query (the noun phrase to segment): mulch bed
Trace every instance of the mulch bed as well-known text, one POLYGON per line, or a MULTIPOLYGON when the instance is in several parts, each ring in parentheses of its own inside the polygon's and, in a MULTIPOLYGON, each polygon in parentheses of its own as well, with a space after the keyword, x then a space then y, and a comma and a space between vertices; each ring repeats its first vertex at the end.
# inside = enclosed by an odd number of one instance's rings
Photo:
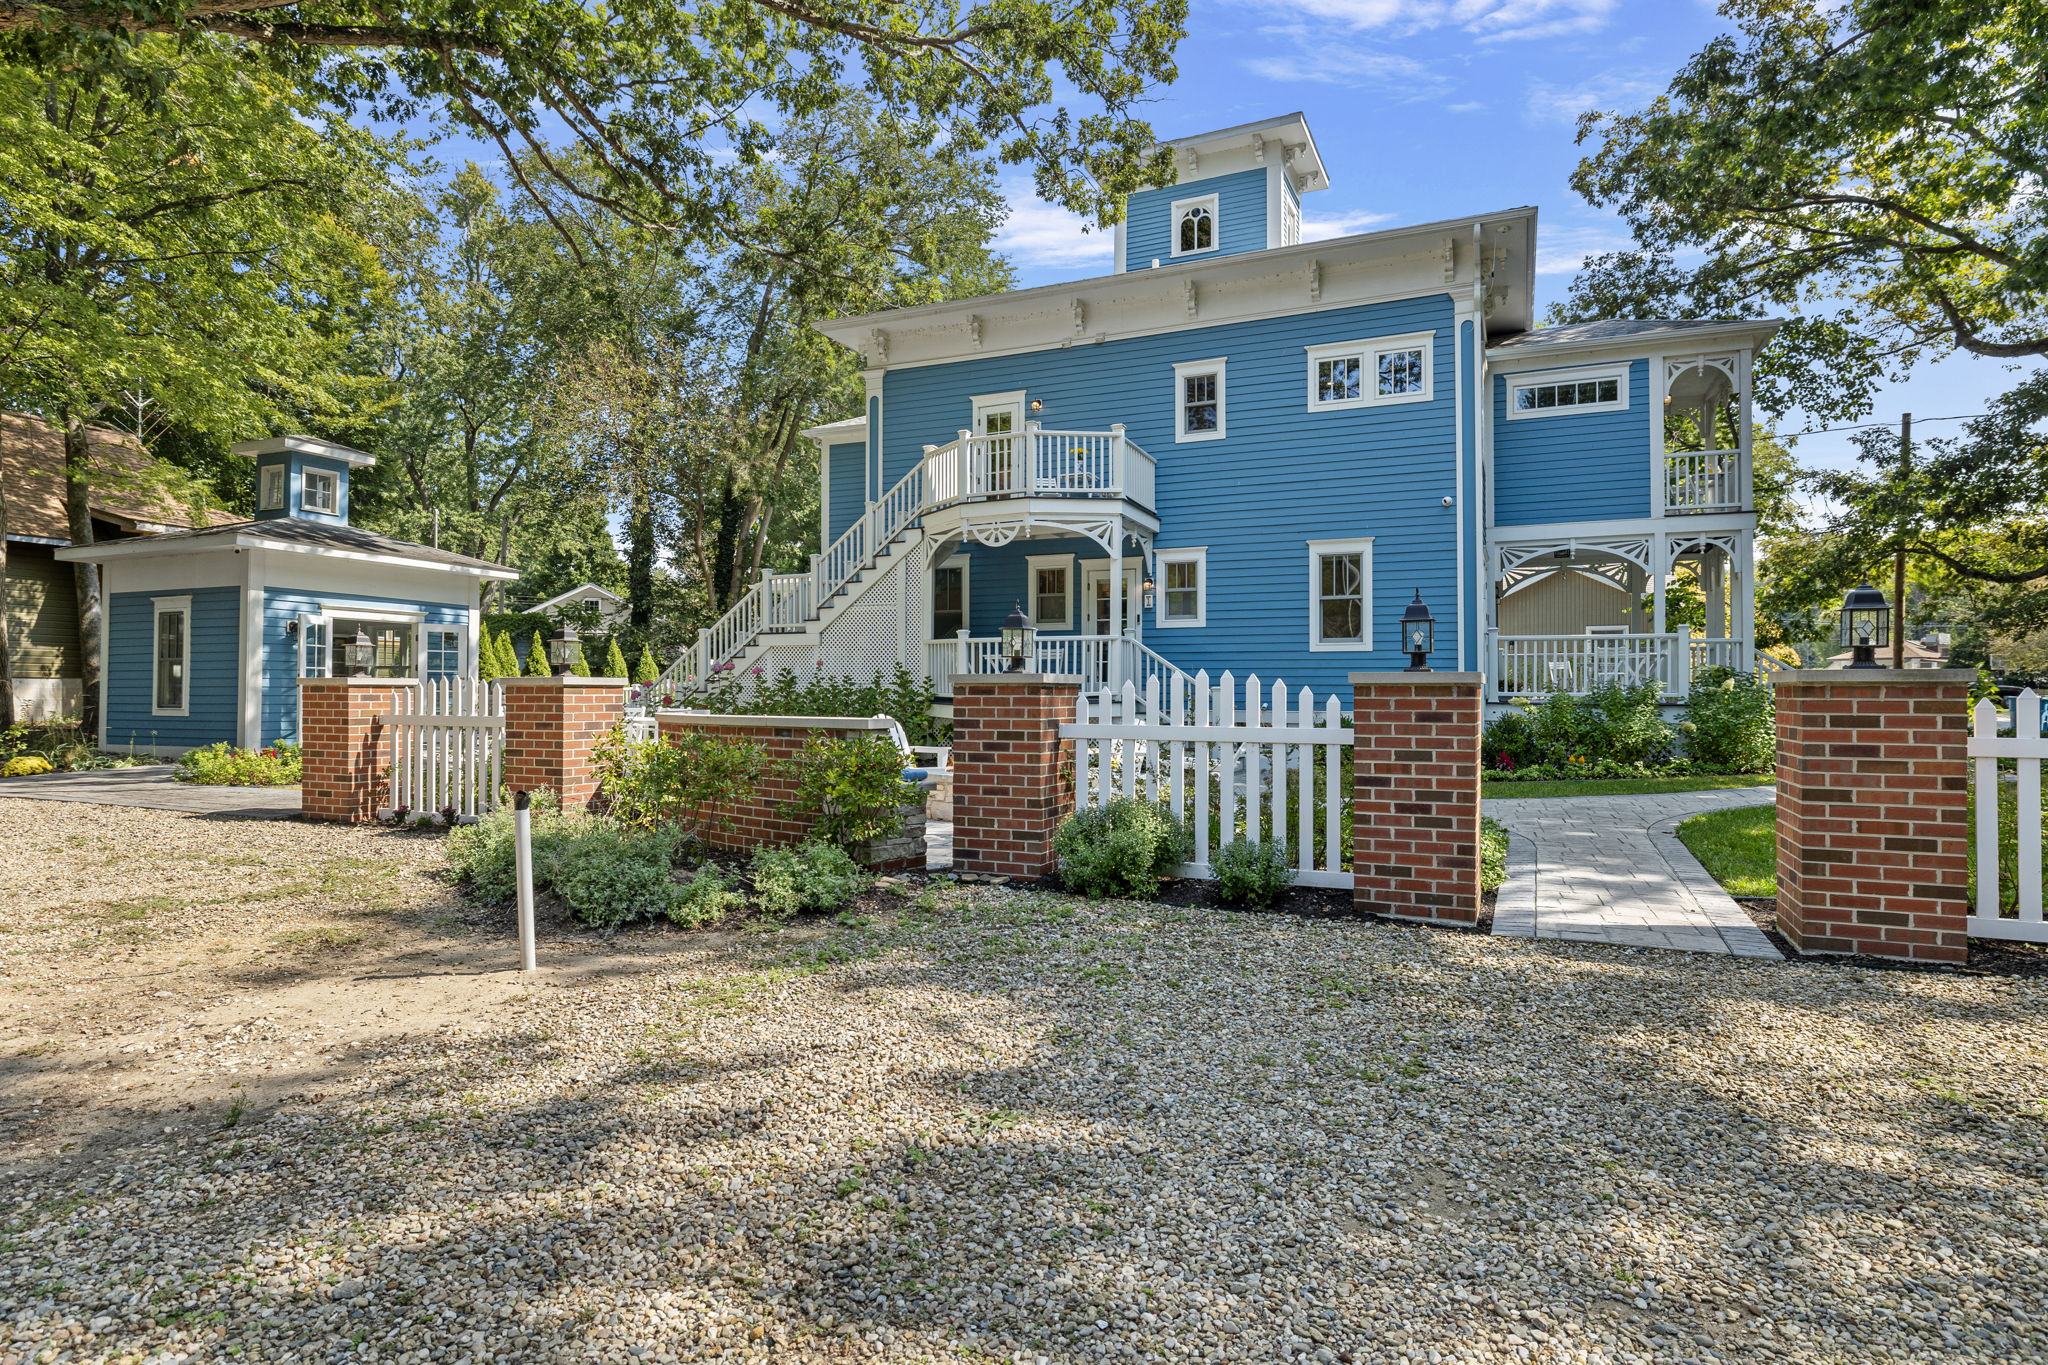
MULTIPOLYGON (((1230 904, 1223 899, 1214 880, 1194 878, 1165 878, 1152 901, 1167 906, 1223 910, 1237 913, 1280 914, 1309 919, 1335 919, 1379 923, 1397 927, 1425 927, 1483 934, 1491 933, 1495 893, 1485 893, 1479 922, 1472 926, 1427 925, 1357 910, 1350 890, 1341 888, 1294 886, 1287 888, 1271 907, 1249 907, 1230 904)), ((1056 873, 1033 884, 1037 889, 1067 893, 1056 873)))
POLYGON ((2015 977, 2048 977, 2048 946, 1979 938, 1970 940, 1968 963, 1964 966, 1912 963, 1866 955, 1819 955, 1803 958, 1776 928, 1775 897, 1734 897, 1751 919, 1788 958, 1817 964, 1850 966, 1876 969, 1949 972, 1958 974, 2015 977))

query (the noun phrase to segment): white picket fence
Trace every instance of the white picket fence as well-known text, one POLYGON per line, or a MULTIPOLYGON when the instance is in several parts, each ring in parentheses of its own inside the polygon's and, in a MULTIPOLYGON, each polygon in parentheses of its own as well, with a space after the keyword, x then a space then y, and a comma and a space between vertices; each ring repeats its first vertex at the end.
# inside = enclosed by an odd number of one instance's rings
POLYGON ((399 706, 380 717, 391 733, 390 805, 378 813, 385 819, 402 807, 414 818, 434 816, 452 807, 457 823, 469 823, 496 808, 502 781, 503 700, 499 685, 470 678, 431 678, 410 692, 398 694, 399 706))
POLYGON ((2048 918, 2044 918, 2042 760, 2048 757, 2048 738, 2042 737, 2042 699, 2029 689, 2014 699, 2011 734, 2002 734, 1997 711, 1988 699, 1977 703, 1967 751, 1975 765, 1975 902, 1968 923, 1970 936, 2048 943, 2048 918), (2014 760, 2016 782, 2012 783, 2017 828, 2017 844, 2011 880, 2015 917, 2003 916, 2005 873, 2001 857, 2000 816, 2005 786, 1998 768, 2002 759, 2014 760))
POLYGON ((1076 722, 1062 726, 1061 735, 1074 740, 1077 806, 1098 807, 1119 796, 1165 801, 1178 818, 1193 822, 1194 860, 1182 868, 1183 876, 1210 877, 1212 850, 1238 841, 1283 842, 1290 848, 1298 884, 1345 887, 1351 884, 1340 817, 1350 797, 1350 748, 1355 740, 1333 695, 1319 707, 1307 686, 1291 699, 1285 682, 1276 679, 1266 688, 1254 674, 1240 686, 1229 671, 1213 684, 1205 671, 1189 678, 1149 678, 1143 692, 1128 681, 1121 690, 1081 696, 1076 722))

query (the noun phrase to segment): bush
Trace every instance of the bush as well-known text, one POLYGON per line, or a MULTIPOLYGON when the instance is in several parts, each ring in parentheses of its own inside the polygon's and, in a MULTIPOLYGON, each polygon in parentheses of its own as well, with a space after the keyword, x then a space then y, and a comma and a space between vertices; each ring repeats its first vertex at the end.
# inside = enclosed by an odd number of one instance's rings
POLYGON ((1293 881, 1294 875, 1288 848, 1284 843, 1240 841, 1224 845, 1212 856, 1211 865, 1221 898, 1228 904, 1263 907, 1272 905, 1293 881))
POLYGON ((721 714, 844 716, 890 716, 903 727, 908 744, 925 745, 944 743, 947 728, 930 713, 936 697, 928 682, 899 665, 887 674, 878 669, 866 683, 821 673, 806 678, 786 668, 771 676, 754 669, 743 674, 723 665, 692 696, 687 682, 681 695, 651 697, 646 700, 659 707, 691 703, 721 714))
POLYGON ((1505 829, 1491 817, 1482 817, 1480 836, 1481 866, 1481 888, 1483 892, 1496 891, 1505 881, 1509 837, 1505 829))
POLYGON ((1521 711, 1509 711, 1485 727, 1481 741, 1482 762, 1485 767, 1505 771, 1512 771, 1538 763, 1536 743, 1527 718, 1521 711))
POLYGON ((705 927, 742 908, 747 900, 739 889, 739 879, 714 863, 704 863, 688 882, 680 886, 667 912, 671 922, 691 928, 705 927))
POLYGON ((55 771, 54 766, 46 759, 39 755, 20 755, 9 759, 0 768, 0 777, 15 777, 39 775, 55 771))
POLYGON ((793 848, 760 848, 754 853, 751 866, 756 906, 765 919, 786 920, 803 910, 834 911, 872 886, 872 878, 860 869, 845 850, 833 844, 813 841, 793 848))
POLYGON ((1509 771, 1534 765, 1569 766, 1598 757, 1627 765, 1651 765, 1669 760, 1675 736, 1672 727, 1661 718, 1661 686, 1653 683, 1631 686, 1608 684, 1584 695, 1554 693, 1535 703, 1517 702, 1519 710, 1496 719, 1482 737, 1482 760, 1487 767, 1509 771))
POLYGON ((1159 879, 1173 874, 1192 852, 1192 832, 1163 804, 1121 797, 1101 807, 1081 810, 1060 825, 1054 836, 1054 849, 1066 887, 1089 898, 1123 895, 1149 896, 1156 892, 1159 879))
POLYGON ((701 838, 715 828, 730 827, 733 806, 754 790, 766 766, 766 752, 761 746, 732 737, 689 730, 642 740, 631 739, 619 725, 593 748, 593 762, 610 815, 624 823, 649 828, 662 823, 686 823, 701 838))
POLYGON ((222 742, 189 751, 178 759, 173 775, 176 780, 207 785, 252 786, 286 786, 301 782, 302 765, 300 746, 281 742, 259 750, 246 750, 222 742))
POLYGON ((608 931, 633 919, 671 916, 683 890, 672 879, 676 851, 684 836, 674 829, 646 829, 630 827, 602 817, 586 818, 550 839, 545 858, 536 846, 536 882, 545 881, 580 921, 608 931))
MULTIPOLYGON (((498 905, 511 900, 516 894, 514 810, 508 805, 499 807, 470 825, 453 828, 448 837, 446 851, 450 866, 468 884, 475 899, 498 905)), ((560 812, 558 796, 546 790, 533 793, 530 816, 538 882, 543 852, 565 835, 571 823, 560 812)))
POLYGON ((908 756, 881 735, 856 733, 839 736, 819 734, 808 739, 795 762, 796 797, 789 803, 793 813, 810 821, 814 833, 844 848, 889 836, 902 827, 898 809, 921 798, 919 788, 902 777, 908 756))
POLYGON ((1688 699, 1688 714, 1681 727, 1685 734, 1688 757, 1696 763, 1743 773, 1769 771, 1774 764, 1776 743, 1774 689, 1754 674, 1737 674, 1725 668, 1706 669, 1694 679, 1688 699))

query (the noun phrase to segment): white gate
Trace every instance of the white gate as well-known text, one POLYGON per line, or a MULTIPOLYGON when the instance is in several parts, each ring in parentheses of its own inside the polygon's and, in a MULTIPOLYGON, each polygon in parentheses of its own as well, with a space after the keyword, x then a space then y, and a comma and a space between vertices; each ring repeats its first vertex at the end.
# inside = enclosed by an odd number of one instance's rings
POLYGON ((1212 849, 1240 841, 1283 842, 1290 848, 1297 884, 1342 887, 1351 885, 1343 818, 1351 794, 1350 747, 1354 741, 1333 695, 1319 709, 1306 686, 1291 701, 1283 680, 1264 688, 1255 674, 1244 681, 1241 700, 1236 679, 1227 671, 1214 686, 1204 671, 1190 678, 1149 679, 1142 695, 1134 685, 1081 697, 1077 722, 1062 726, 1061 736, 1074 739, 1077 805, 1087 809, 1121 796, 1163 801, 1195 831, 1194 860, 1182 868, 1184 876, 1210 877, 1212 849))
POLYGON ((383 819, 404 808, 413 818, 454 813, 452 823, 468 823, 496 808, 502 779, 503 691, 496 683, 460 677, 431 678, 412 691, 399 694, 399 706, 380 718, 391 730, 390 805, 378 812, 383 819))
POLYGON ((1970 936, 2048 942, 2048 920, 2044 920, 2043 869, 2042 759, 2048 756, 2048 739, 2041 735, 2041 698, 2030 689, 2020 693, 2012 705, 2013 733, 2001 735, 1996 711, 1989 699, 1978 702, 1967 750, 1975 765, 1975 902, 1968 923, 1970 936), (2009 865, 2005 857, 2004 826, 2011 814, 2015 844, 2009 865), (2016 782, 2001 781, 1999 760, 2014 760, 2016 782))

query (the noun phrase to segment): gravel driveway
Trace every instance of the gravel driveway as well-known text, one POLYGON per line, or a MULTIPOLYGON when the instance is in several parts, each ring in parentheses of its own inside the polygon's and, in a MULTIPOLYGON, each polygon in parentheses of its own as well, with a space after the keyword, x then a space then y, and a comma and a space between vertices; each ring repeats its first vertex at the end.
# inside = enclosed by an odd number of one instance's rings
MULTIPOLYGON (((47 1157, 17 1171, 0 1254, 0 1359, 134 1360, 621 1361, 2012 1361, 2048 1352, 2042 983, 1744 960, 947 888, 863 925, 819 924, 771 935, 632 935, 614 944, 623 975, 551 969, 547 985, 480 1005, 471 1017, 361 1048, 264 1115, 204 1112, 63 1165, 47 1157)), ((225 1046, 169 1009, 160 1034, 166 1065, 218 1066, 225 1046)))

